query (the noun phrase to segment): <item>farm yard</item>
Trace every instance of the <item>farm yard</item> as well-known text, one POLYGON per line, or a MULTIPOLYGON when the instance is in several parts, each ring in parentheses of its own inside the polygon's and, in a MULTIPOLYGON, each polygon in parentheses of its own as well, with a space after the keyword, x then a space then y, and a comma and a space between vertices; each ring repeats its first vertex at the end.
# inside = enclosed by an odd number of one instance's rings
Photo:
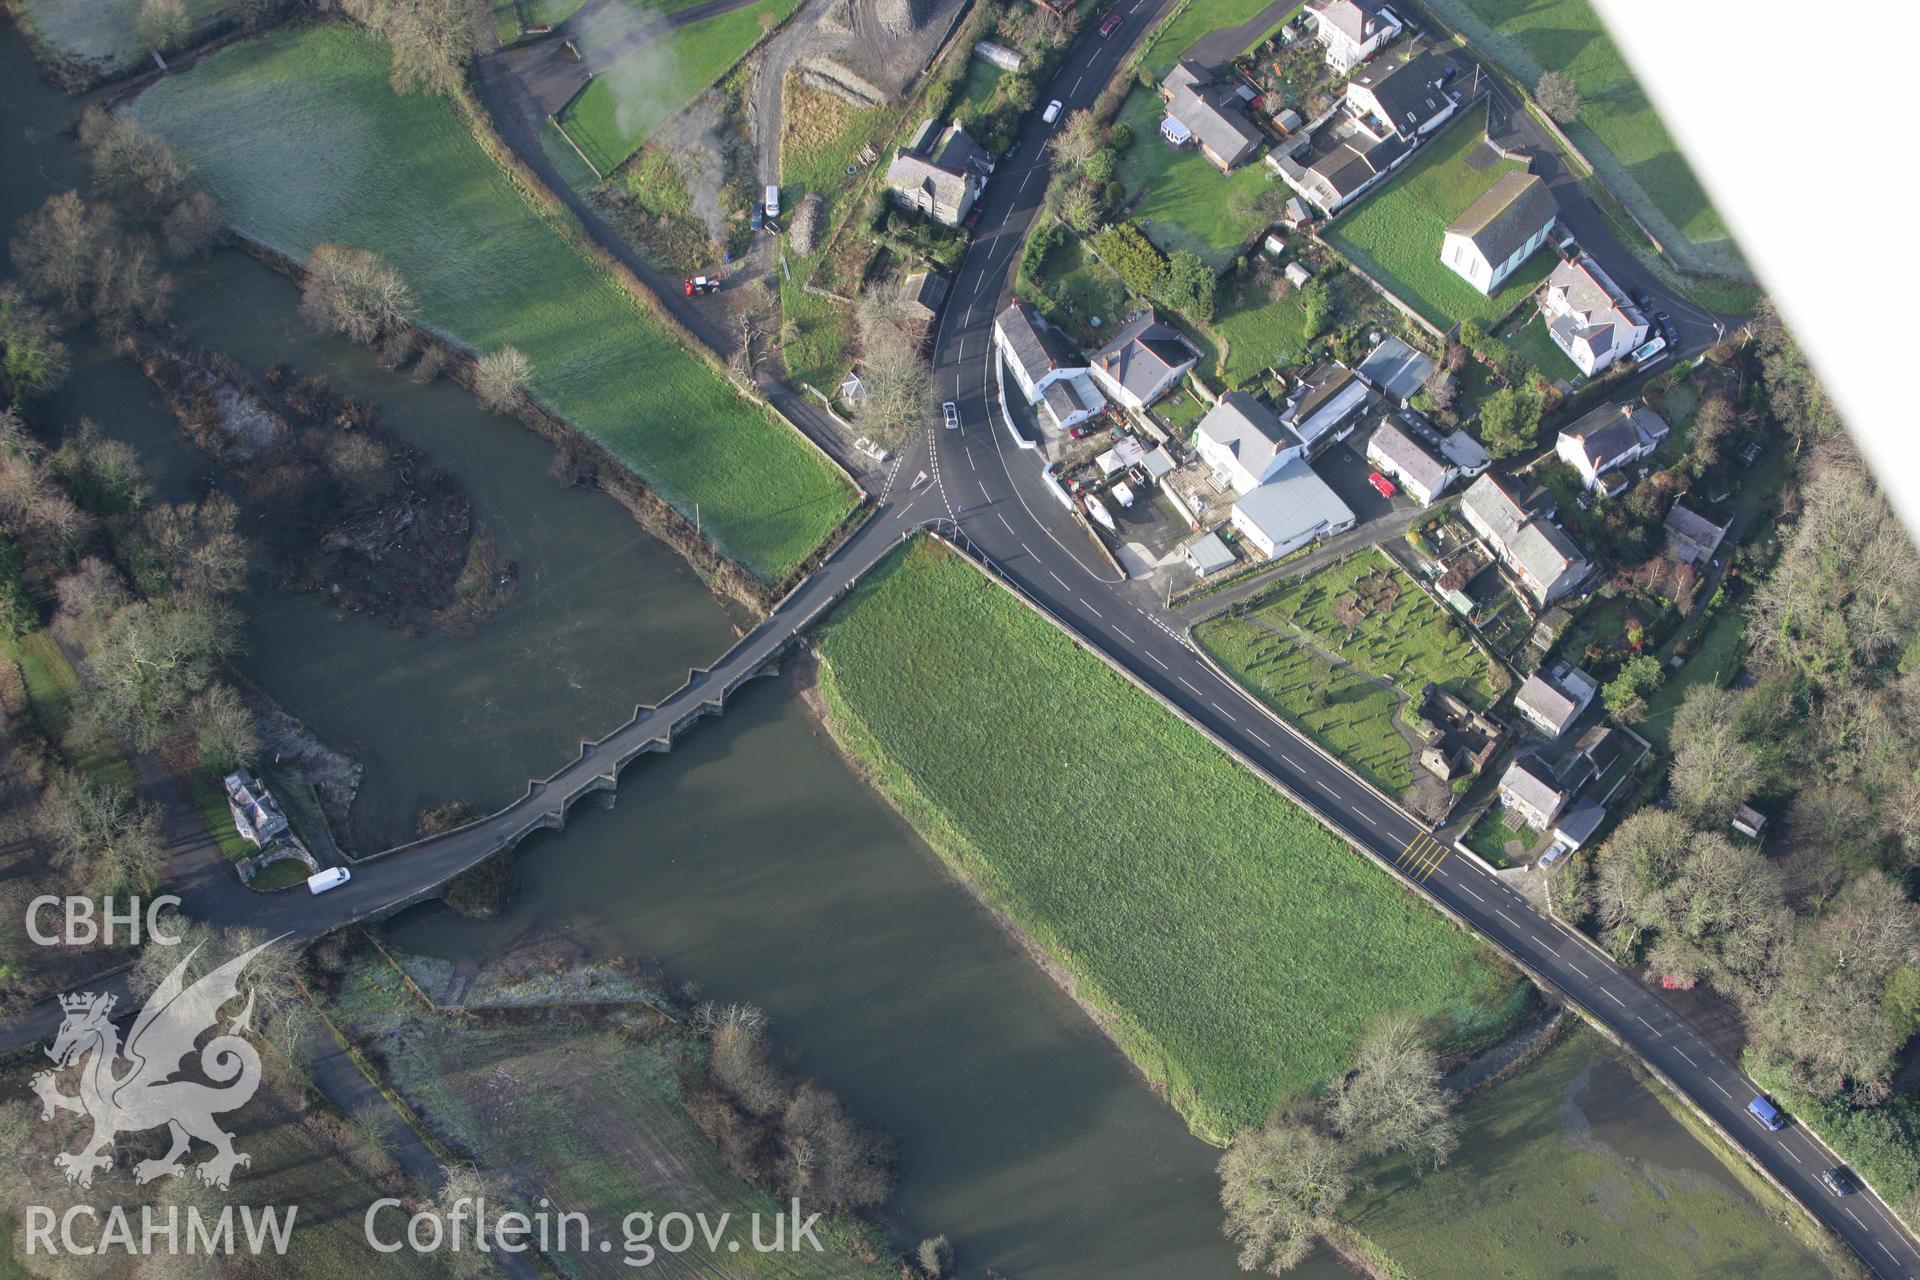
POLYGON ((391 261, 412 288, 420 321, 478 352, 514 345, 531 359, 530 390, 688 514, 699 503, 703 527, 718 546, 770 581, 798 566, 853 507, 853 494, 844 481, 801 437, 742 399, 720 372, 681 346, 644 305, 575 248, 499 170, 443 100, 425 95, 397 96, 387 84, 387 51, 373 38, 338 26, 281 31, 222 50, 188 73, 163 80, 136 100, 137 115, 169 138, 240 229, 275 250, 302 260, 320 243, 339 242, 376 250, 391 261))
POLYGON ((1325 233, 1326 240, 1442 330, 1468 318, 1487 324, 1508 312, 1543 280, 1551 267, 1551 255, 1543 251, 1522 265, 1492 297, 1483 295, 1439 260, 1446 227, 1506 173, 1525 170, 1523 162, 1502 157, 1485 144, 1485 112, 1480 112, 1447 125, 1404 170, 1335 219, 1325 233))
POLYGON ((575 142, 602 173, 610 172, 635 152, 660 124, 683 109, 705 88, 719 78, 797 7, 799 0, 760 0, 744 8, 707 17, 639 46, 594 76, 576 97, 561 110, 559 119, 575 142))
POLYGON ((1462 1145, 1444 1168, 1417 1171, 1399 1156, 1362 1168, 1340 1218, 1392 1262, 1387 1274, 1454 1280, 1493 1276, 1572 1277, 1609 1275, 1738 1276, 1761 1280, 1854 1273, 1843 1261, 1816 1252, 1787 1225, 1801 1220, 1783 1197, 1677 1121, 1662 1098, 1593 1033, 1577 1029, 1519 1074, 1466 1102, 1460 1113, 1462 1145))
POLYGON ((1516 986, 1502 965, 1281 796, 941 544, 922 540, 881 565, 835 613, 819 640, 822 688, 833 733, 948 862, 1069 976, 1075 993, 1202 1137, 1219 1142, 1338 1076, 1366 1022, 1392 1007, 1439 1019, 1453 1041, 1476 1040, 1501 1028, 1514 1013, 1516 986))
POLYGON ((1674 254, 1676 260, 1689 269, 1745 274, 1745 265, 1727 227, 1588 0, 1431 0, 1435 11, 1530 89, 1545 69, 1563 70, 1575 80, 1582 98, 1578 118, 1566 132, 1600 171, 1601 178, 1674 254))
POLYGON ((1475 648, 1449 616, 1380 552, 1362 552, 1255 598, 1245 607, 1203 622, 1194 631, 1203 648, 1261 700, 1384 789, 1400 795, 1414 786, 1413 745, 1394 720, 1403 704, 1416 710, 1427 682, 1440 685, 1480 710, 1494 703, 1510 678, 1475 648))
POLYGON ((1193 250, 1217 271, 1230 262, 1243 243, 1273 217, 1255 206, 1284 194, 1262 165, 1254 162, 1224 176, 1193 148, 1172 148, 1158 133, 1162 112, 1155 92, 1136 86, 1128 96, 1117 119, 1129 127, 1134 142, 1119 155, 1116 172, 1131 202, 1130 214, 1156 246, 1169 253, 1181 249, 1193 250))

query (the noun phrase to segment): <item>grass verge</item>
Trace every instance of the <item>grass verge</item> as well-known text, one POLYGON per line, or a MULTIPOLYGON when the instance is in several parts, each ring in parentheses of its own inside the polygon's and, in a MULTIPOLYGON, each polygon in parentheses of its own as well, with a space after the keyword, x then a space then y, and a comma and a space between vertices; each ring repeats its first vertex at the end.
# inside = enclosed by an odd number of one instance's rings
POLYGON ((238 227, 274 249, 303 260, 319 242, 343 242, 376 250, 392 262, 412 287, 421 321, 482 352, 513 344, 531 359, 533 394, 602 445, 689 517, 698 503, 702 526, 717 546, 768 580, 778 581, 822 542, 854 505, 854 494, 829 462, 795 433, 743 399, 721 373, 677 342, 633 297, 567 240, 490 160, 445 101, 428 95, 397 96, 387 84, 387 50, 371 36, 339 26, 305 26, 222 49, 187 73, 162 80, 137 100, 138 115, 170 138, 238 227))
POLYGON ((1365 1024, 1385 1008, 1406 1008, 1441 1021, 1455 1039, 1479 1038, 1508 1021, 1515 978, 1502 963, 1199 734, 941 544, 918 541, 873 571, 821 634, 822 688, 835 736, 956 871, 1043 953, 1048 964, 1202 1137, 1218 1143, 1341 1073, 1365 1024))

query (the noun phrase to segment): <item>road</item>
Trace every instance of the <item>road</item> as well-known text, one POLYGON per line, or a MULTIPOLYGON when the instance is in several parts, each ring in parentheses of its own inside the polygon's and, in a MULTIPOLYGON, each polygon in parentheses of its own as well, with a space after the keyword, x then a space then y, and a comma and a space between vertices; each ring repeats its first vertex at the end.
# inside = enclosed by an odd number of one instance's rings
MULTIPOLYGON (((1020 249, 1047 186, 1046 127, 1034 116, 984 194, 973 243, 957 270, 933 349, 937 394, 960 405, 962 428, 932 431, 933 467, 948 511, 968 540, 1026 595, 1194 721, 1360 849, 1373 855, 1576 1004, 1657 1069, 1883 1277, 1920 1275, 1920 1250, 1873 1195, 1833 1198, 1818 1174, 1839 1161, 1796 1125, 1771 1134, 1748 1117, 1744 1107, 1757 1090, 1693 1028, 1583 937, 1542 913, 1473 858, 1455 852, 1396 806, 1335 763, 1199 659, 1171 617, 1141 608, 1044 486, 1031 455, 1017 448, 995 402, 991 333, 992 317, 1009 301, 1020 249)), ((1110 41, 1084 35, 1038 99, 1060 99, 1069 111, 1089 105, 1118 68, 1126 48, 1173 0, 1121 0, 1127 23, 1110 41)), ((1597 220, 1603 217, 1576 185, 1555 187, 1569 225, 1589 248, 1635 285, 1660 292, 1597 220)), ((1691 348, 1712 337, 1711 322, 1698 322, 1682 331, 1691 348)))

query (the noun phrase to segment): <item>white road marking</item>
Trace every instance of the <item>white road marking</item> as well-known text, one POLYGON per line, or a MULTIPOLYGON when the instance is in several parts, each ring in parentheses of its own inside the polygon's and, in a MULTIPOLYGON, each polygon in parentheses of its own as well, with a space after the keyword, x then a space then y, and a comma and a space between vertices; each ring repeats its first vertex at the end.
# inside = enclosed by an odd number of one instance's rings
POLYGON ((1197 695, 1204 696, 1199 688, 1194 685, 1183 676, 1177 677, 1179 681, 1197 695))
POLYGON ((1245 731, 1264 747, 1270 748, 1271 744, 1251 729, 1245 731))
POLYGON ((1798 1164, 1804 1164, 1798 1153, 1794 1151, 1792 1147, 1784 1143, 1781 1145, 1788 1155, 1798 1164))
POLYGON ((1049 575, 1053 577, 1055 581, 1064 588, 1065 588, 1069 585, 1055 573, 1049 569, 1049 575))
POLYGON ((1079 598, 1081 604, 1096 616, 1103 618, 1103 615, 1083 598, 1079 598))
POLYGON ((970 446, 963 444, 963 449, 969 461, 970 470, 977 470, 977 466, 971 452, 970 446))
POLYGON ((1610 990, 1603 989, 1603 993, 1609 998, 1615 1001, 1616 1004, 1623 1008, 1625 1007, 1624 1001, 1618 996, 1610 990))
POLYGON ((1124 640, 1130 645, 1136 644, 1133 637, 1116 625, 1112 629, 1124 640))
POLYGON ((1691 1066, 1697 1068, 1698 1064, 1688 1055, 1684 1051, 1676 1047, 1675 1052, 1680 1056, 1691 1066))
POLYGON ((1238 724, 1237 718, 1227 711, 1217 703, 1212 703, 1213 708, 1221 714, 1227 717, 1229 721, 1238 724))
POLYGON ((1584 980, 1589 976, 1575 964, 1568 960, 1568 966, 1584 980))
POLYGON ((1034 175, 1035 169, 1030 167, 1023 178, 1018 190, 1023 193, 1034 175))
POLYGON ((1021 544, 1022 549, 1029 558, 1036 558, 1027 544, 1022 541, 1021 544))
POLYGON ((1716 1080, 1710 1079, 1710 1083, 1731 1101, 1733 1096, 1716 1080))
POLYGON ((1154 661, 1164 669, 1168 669, 1167 664, 1151 651, 1147 651, 1147 656, 1154 661))
POLYGON ((1357 806, 1349 804, 1349 810, 1371 826, 1377 826, 1373 819, 1357 806))
POLYGON ((1642 1022, 1643 1026, 1645 1026, 1656 1035, 1660 1034, 1657 1029, 1642 1016, 1636 1014, 1636 1019, 1642 1022))
POLYGON ((1014 533, 1013 529, 1003 513, 995 513, 1010 534, 1014 533))
POLYGON ((1508 923, 1511 926, 1518 928, 1518 922, 1514 920, 1498 909, 1495 909, 1495 913, 1508 923))
POLYGON ((1864 1229, 1866 1225, 1849 1206, 1843 1206, 1848 1216, 1854 1220, 1856 1224, 1864 1229))
POLYGON ((1484 903, 1484 899, 1478 894, 1463 884, 1458 887, 1464 892, 1476 900, 1484 903))

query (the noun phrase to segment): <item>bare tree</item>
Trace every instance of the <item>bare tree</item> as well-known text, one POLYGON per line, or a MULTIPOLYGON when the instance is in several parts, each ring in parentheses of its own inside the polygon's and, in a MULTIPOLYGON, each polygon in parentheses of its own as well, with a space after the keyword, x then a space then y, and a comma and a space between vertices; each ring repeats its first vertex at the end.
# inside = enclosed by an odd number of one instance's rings
POLYGON ((189 171, 164 138, 143 126, 128 113, 110 111, 96 104, 87 109, 80 122, 79 138, 88 155, 96 192, 121 204, 142 219, 159 219, 176 206, 184 196, 189 171))
POLYGON ((64 382, 70 367, 70 352, 60 339, 51 318, 31 303, 17 285, 0 283, 0 395, 11 404, 48 394, 64 382))
POLYGON ((1070 113, 1048 144, 1054 155, 1057 166, 1072 173, 1076 174, 1086 166, 1087 162, 1104 144, 1101 126, 1090 110, 1082 109, 1070 113))
POLYGON ((1278 1118, 1237 1138, 1219 1162, 1224 1233, 1239 1245, 1239 1266, 1248 1271, 1263 1269, 1277 1276, 1299 1264, 1312 1250, 1314 1240, 1348 1195, 1353 1158, 1344 1145, 1307 1124, 1278 1118))
POLYGON ((138 17, 136 23, 136 38, 147 48, 164 51, 175 47, 182 43, 191 32, 191 22, 183 0, 140 0, 138 17))
POLYGON ((933 387, 931 366, 922 351, 920 327, 911 321, 893 290, 880 289, 870 292, 861 300, 858 318, 862 349, 863 380, 867 393, 858 407, 862 424, 874 435, 895 442, 930 419, 933 407, 933 387))
POLYGON ((258 758, 261 746, 255 718, 237 691, 227 684, 216 683, 203 690, 196 700, 193 712, 197 758, 202 769, 217 774, 225 774, 238 767, 253 765, 258 758))
POLYGON ((112 236, 111 220, 91 209, 77 192, 70 191, 50 196, 38 211, 23 220, 10 248, 13 263, 32 292, 73 312, 81 309, 94 278, 94 260, 100 246, 112 236))
POLYGON ((72 870, 77 884, 90 895, 144 892, 158 883, 162 860, 161 814, 154 806, 140 804, 125 787, 69 772, 58 777, 41 804, 40 823, 54 843, 54 863, 72 870))
POLYGON ((1331 1100, 1329 1118, 1335 1130, 1362 1156, 1406 1150, 1420 1163, 1433 1167, 1442 1166, 1458 1144, 1458 1125, 1448 1116, 1451 1098, 1441 1086, 1439 1062, 1418 1019, 1407 1013, 1392 1013, 1378 1020, 1359 1045, 1355 1070, 1343 1080, 1331 1100))
POLYGON ((1761 767, 1758 750, 1742 736, 1737 713, 1742 701, 1739 695, 1708 683, 1690 689, 1675 715, 1669 739, 1675 758, 1669 777, 1676 804, 1697 821, 1715 824, 1730 820, 1734 807, 1746 801, 1760 785, 1761 767))
POLYGON ((344 0, 343 7, 349 16, 379 32, 388 41, 391 57, 391 82, 398 92, 419 90, 451 95, 460 88, 464 68, 488 31, 486 7, 477 0, 344 0))
POLYGON ((177 258, 190 258, 202 256, 218 245, 227 233, 226 221, 217 204, 208 193, 195 191, 186 196, 166 214, 162 222, 161 234, 168 252, 177 258))
POLYGON ((1536 84, 1535 98, 1548 116, 1561 125, 1570 125, 1577 119, 1580 105, 1580 90, 1572 77, 1559 70, 1549 70, 1542 74, 1536 84))
POLYGON ((475 371, 475 393, 484 405, 497 411, 506 411, 518 405, 531 375, 531 362, 517 348, 508 345, 479 358, 475 371))
POLYGON ((378 255, 370 251, 337 244, 321 244, 314 249, 309 261, 302 292, 301 313, 317 328, 340 332, 354 341, 370 346, 390 330, 407 323, 413 304, 411 292, 398 273, 378 255))

